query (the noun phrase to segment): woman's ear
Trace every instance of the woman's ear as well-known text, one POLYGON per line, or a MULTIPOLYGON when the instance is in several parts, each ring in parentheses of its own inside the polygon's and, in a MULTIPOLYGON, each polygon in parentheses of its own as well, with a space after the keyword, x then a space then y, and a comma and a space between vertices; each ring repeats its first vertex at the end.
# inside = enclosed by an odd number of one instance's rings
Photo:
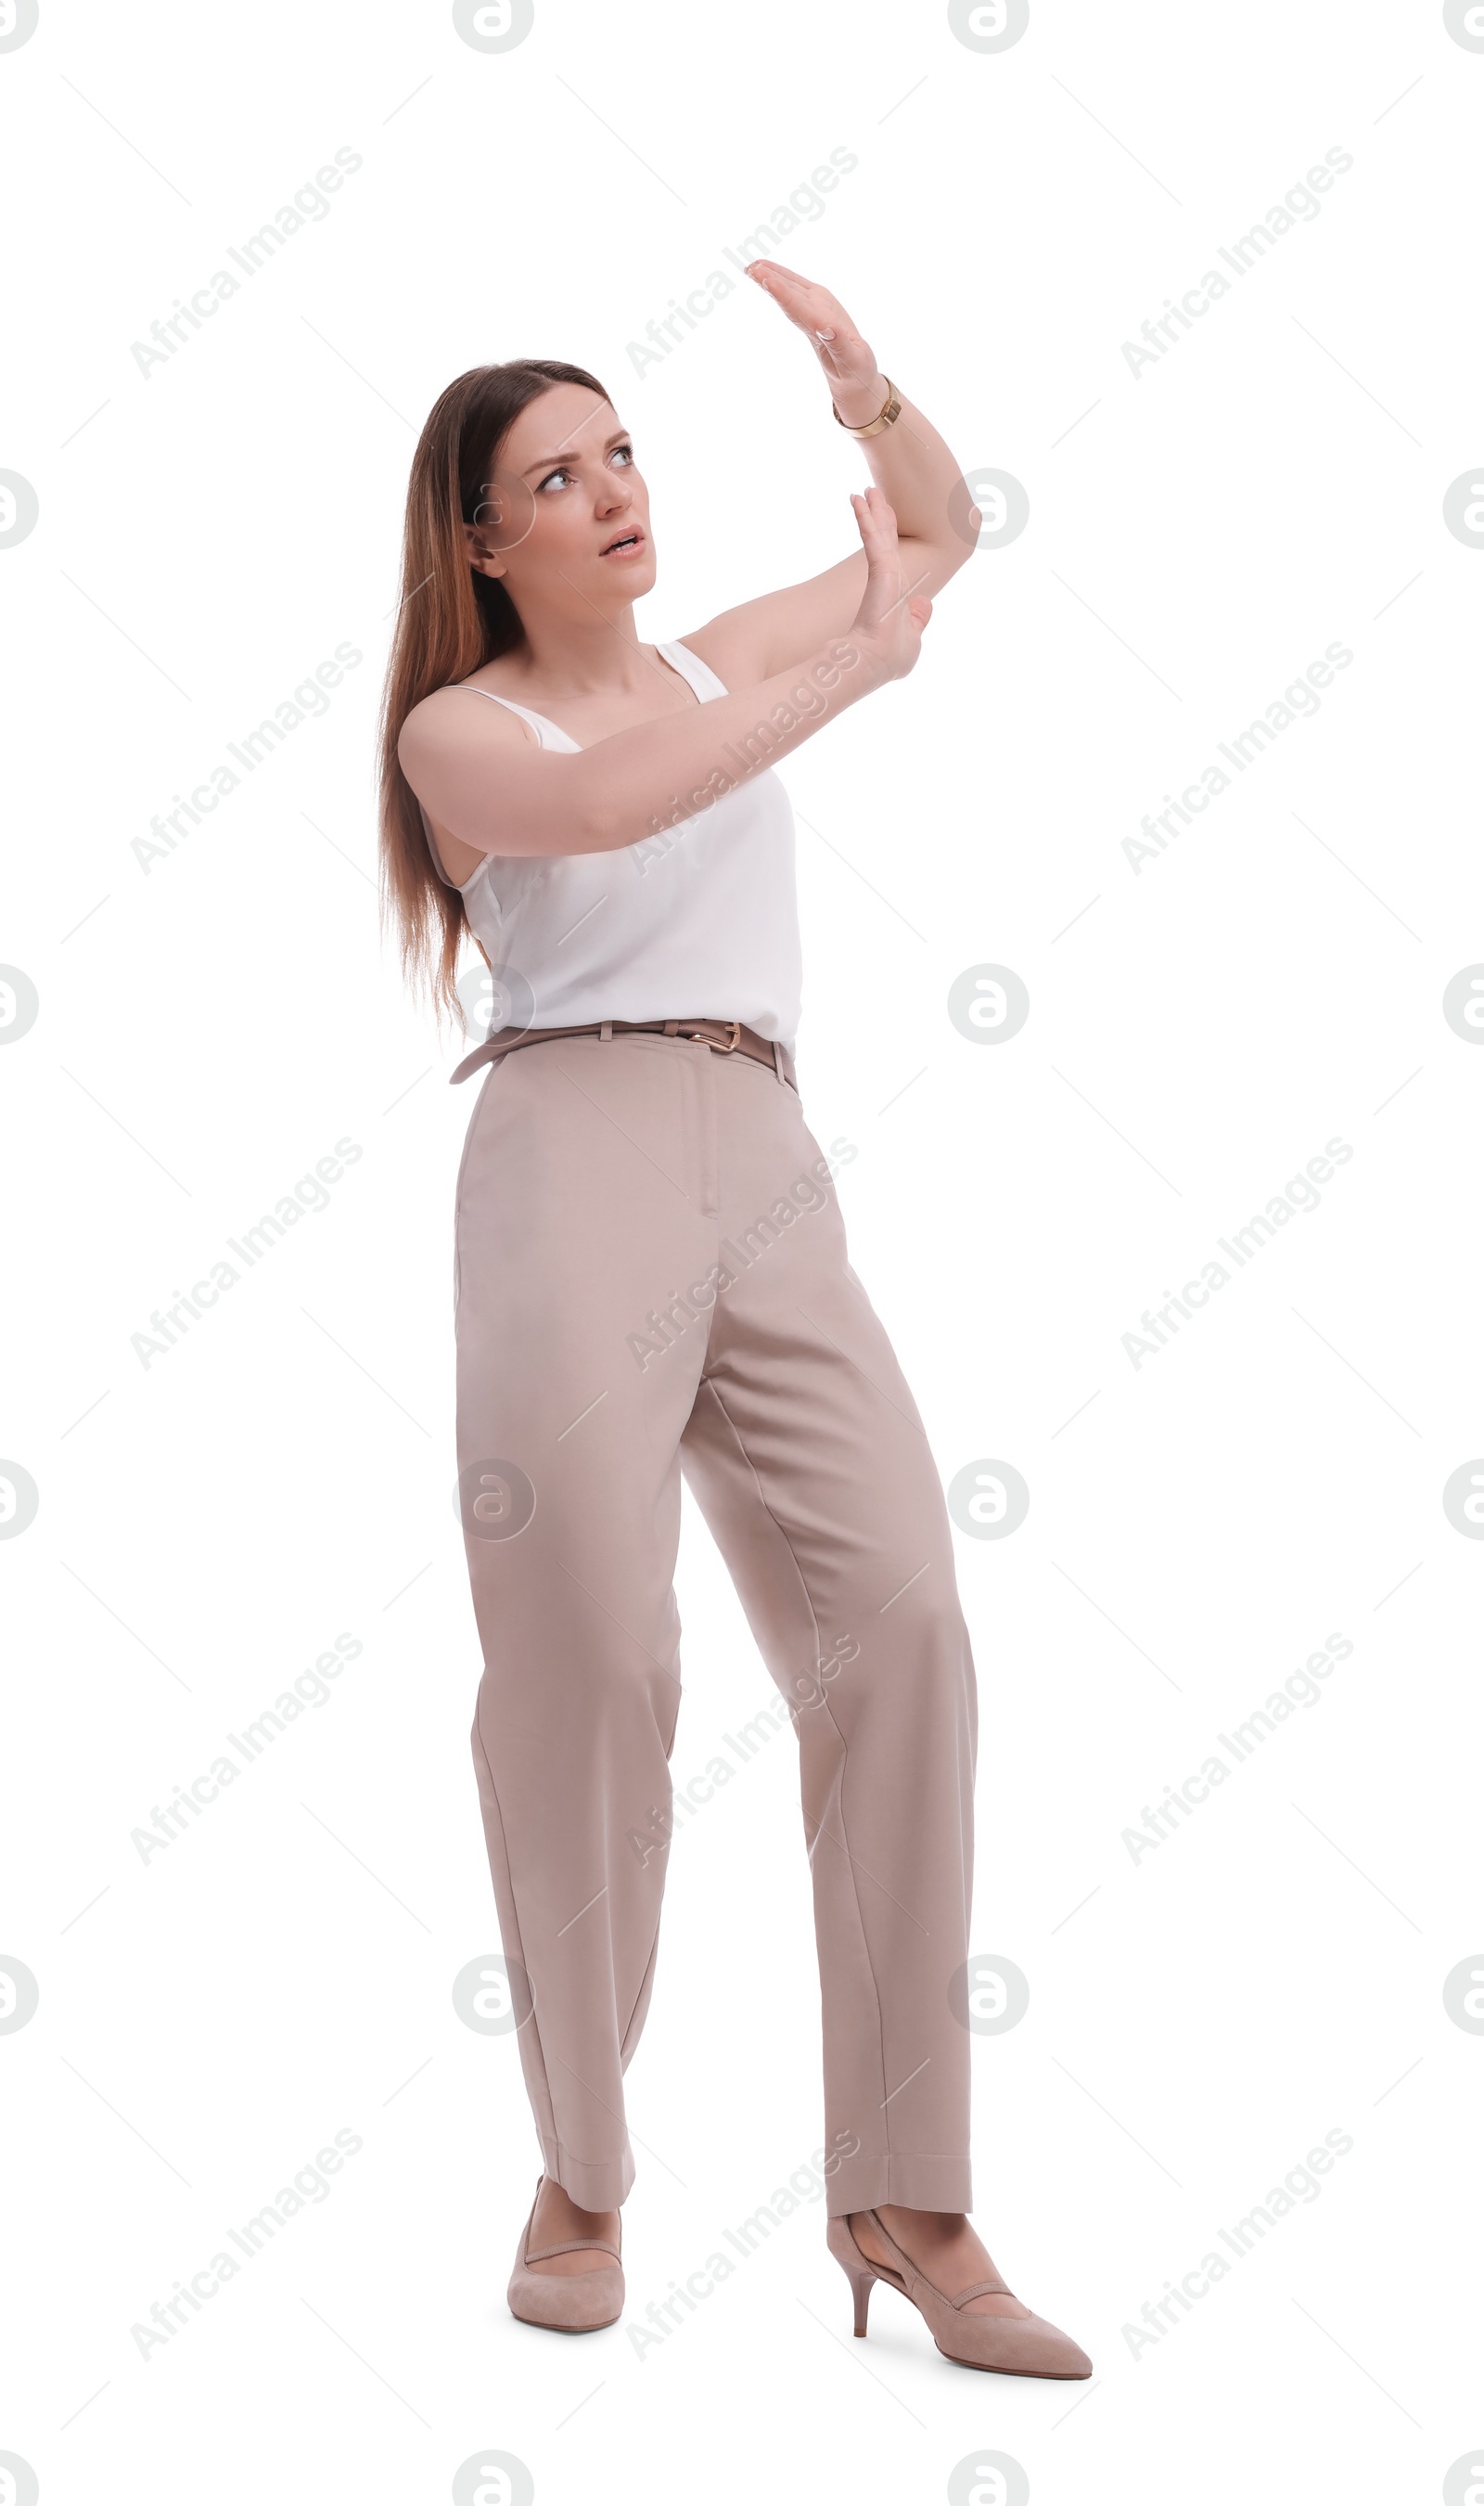
POLYGON ((500 579, 507 570, 504 555, 491 545, 491 537, 482 524, 473 525, 467 523, 463 525, 467 553, 471 566, 493 579, 500 579))

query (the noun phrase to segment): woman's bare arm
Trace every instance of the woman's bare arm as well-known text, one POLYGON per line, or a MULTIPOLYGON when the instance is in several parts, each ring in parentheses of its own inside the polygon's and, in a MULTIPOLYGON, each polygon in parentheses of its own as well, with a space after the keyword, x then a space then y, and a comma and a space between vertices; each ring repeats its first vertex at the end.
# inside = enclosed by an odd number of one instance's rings
POLYGON ((462 687, 437 691, 409 712, 398 743, 403 770, 434 824, 476 850, 505 856, 579 854, 622 849, 663 826, 699 813, 747 777, 785 757, 847 706, 913 666, 932 603, 903 585, 891 508, 874 487, 856 502, 866 583, 841 632, 751 687, 614 734, 572 755, 546 751, 532 745, 517 716, 462 687))

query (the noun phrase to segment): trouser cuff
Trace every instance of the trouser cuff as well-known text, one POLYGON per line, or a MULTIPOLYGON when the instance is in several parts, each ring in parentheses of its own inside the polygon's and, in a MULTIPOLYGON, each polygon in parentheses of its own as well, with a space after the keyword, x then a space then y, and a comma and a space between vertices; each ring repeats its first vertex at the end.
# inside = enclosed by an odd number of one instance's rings
POLYGON ((835 2217, 888 2203, 904 2207, 950 2212, 967 2212, 972 2207, 970 2159, 939 2154, 874 2156, 861 2155, 843 2160, 829 2181, 828 2215, 835 2217))
POLYGON ((625 2150, 621 2157, 590 2162, 575 2159, 571 2154, 544 2147, 544 2173, 558 2183, 577 2206, 597 2212, 620 2207, 633 2184, 637 2172, 631 2151, 625 2150))

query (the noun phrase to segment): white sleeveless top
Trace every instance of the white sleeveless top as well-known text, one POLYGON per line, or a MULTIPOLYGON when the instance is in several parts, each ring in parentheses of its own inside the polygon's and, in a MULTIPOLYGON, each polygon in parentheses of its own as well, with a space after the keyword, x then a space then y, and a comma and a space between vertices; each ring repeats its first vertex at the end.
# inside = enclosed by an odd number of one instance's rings
MULTIPOLYGON (((797 919, 793 815, 787 793, 773 770, 763 769, 699 812, 618 850, 581 855, 487 856, 459 892, 471 926, 497 971, 521 1021, 542 1027, 691 1018, 734 1019, 794 1051, 800 1008, 801 955, 797 919)), ((703 703, 728 692, 714 671, 682 642, 655 647, 703 703)), ((545 749, 577 754, 582 746, 546 718, 489 690, 466 689, 506 705, 532 726, 545 749)), ((443 873, 430 828, 429 845, 445 884, 458 886, 443 873)))

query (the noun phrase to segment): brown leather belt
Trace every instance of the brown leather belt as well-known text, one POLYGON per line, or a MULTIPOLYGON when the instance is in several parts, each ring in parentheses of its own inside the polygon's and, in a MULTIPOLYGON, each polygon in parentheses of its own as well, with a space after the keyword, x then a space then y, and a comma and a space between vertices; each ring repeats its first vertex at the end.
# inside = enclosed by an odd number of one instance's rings
POLYGON ((737 1020, 699 1019, 635 1022, 612 1020, 578 1026, 516 1029, 489 1036, 453 1070, 449 1084, 460 1084, 481 1066, 522 1047, 556 1038, 596 1035, 606 1039, 616 1034, 650 1033, 708 1044, 716 1053, 736 1053, 773 1067, 780 1081, 798 1091, 794 1057, 781 1043, 766 1038, 737 1020))

